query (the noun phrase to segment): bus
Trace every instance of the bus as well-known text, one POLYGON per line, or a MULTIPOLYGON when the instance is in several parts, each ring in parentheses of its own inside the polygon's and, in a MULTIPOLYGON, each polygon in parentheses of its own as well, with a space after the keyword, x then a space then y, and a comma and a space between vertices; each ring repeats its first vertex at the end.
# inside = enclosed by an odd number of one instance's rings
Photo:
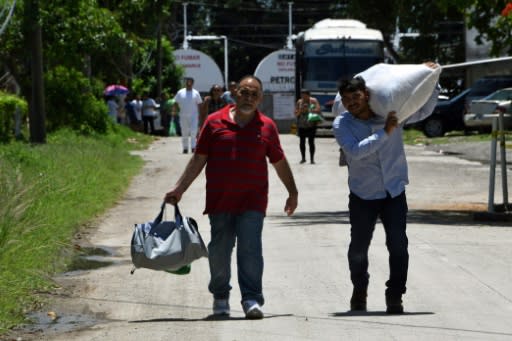
POLYGON ((380 31, 367 28, 365 24, 357 20, 349 19, 325 19, 318 22, 307 30, 298 34, 295 44, 296 51, 295 84, 296 99, 300 98, 300 90, 304 88, 308 89, 313 97, 318 99, 322 108, 322 114, 325 119, 318 127, 331 130, 334 117, 331 110, 340 80, 350 78, 375 64, 384 62, 385 56, 383 37, 380 31))

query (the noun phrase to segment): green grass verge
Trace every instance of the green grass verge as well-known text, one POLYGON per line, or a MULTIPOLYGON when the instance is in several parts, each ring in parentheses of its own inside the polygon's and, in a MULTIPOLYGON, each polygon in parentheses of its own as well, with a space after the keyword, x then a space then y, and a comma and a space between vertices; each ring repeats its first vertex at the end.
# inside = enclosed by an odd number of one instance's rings
POLYGON ((443 137, 431 138, 426 137, 422 132, 418 130, 413 128, 408 128, 410 129, 405 129, 403 135, 404 143, 410 145, 421 144, 425 145, 438 144, 456 143, 467 142, 474 142, 491 141, 491 134, 466 134, 462 131, 453 131, 446 134, 443 137))
POLYGON ((69 259, 62 255, 69 254, 74 234, 85 224, 101 214, 121 197, 129 185, 131 178, 140 171, 144 160, 130 154, 130 150, 146 148, 153 138, 119 127, 116 132, 105 136, 83 137, 68 131, 61 131, 48 137, 48 144, 32 145, 19 142, 0 147, 0 334, 25 321, 25 313, 37 307, 42 301, 40 293, 53 289, 52 275, 64 270, 69 259))

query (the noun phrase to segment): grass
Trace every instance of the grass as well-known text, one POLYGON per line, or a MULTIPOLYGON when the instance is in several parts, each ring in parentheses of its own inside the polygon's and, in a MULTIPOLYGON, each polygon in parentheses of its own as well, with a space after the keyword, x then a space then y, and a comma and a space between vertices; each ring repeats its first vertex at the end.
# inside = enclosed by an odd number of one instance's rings
POLYGON ((48 137, 48 144, 34 145, 18 142, 0 147, 0 327, 0 334, 25 321, 25 313, 38 307, 42 302, 41 292, 50 291, 54 286, 52 275, 65 269, 71 252, 73 236, 80 228, 101 214, 121 197, 127 188, 131 179, 141 168, 144 162, 138 157, 132 156, 128 151, 147 147, 152 138, 121 127, 116 132, 105 136, 83 137, 68 131, 61 131, 48 137))

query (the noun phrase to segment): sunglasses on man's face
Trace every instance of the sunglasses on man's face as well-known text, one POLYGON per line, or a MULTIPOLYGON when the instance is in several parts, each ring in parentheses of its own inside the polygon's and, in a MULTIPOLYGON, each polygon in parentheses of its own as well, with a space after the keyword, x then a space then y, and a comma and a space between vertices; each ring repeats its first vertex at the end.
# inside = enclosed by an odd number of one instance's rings
POLYGON ((246 89, 241 89, 240 91, 239 89, 239 94, 244 97, 247 97, 258 98, 260 93, 258 92, 260 91, 253 91, 246 89))

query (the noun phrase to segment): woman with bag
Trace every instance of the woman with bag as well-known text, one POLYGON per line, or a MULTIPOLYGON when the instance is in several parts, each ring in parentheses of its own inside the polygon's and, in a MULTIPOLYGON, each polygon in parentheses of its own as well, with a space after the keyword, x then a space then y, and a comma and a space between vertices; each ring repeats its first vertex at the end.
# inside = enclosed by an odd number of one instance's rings
POLYGON ((298 135, 300 139, 300 144, 299 144, 301 155, 301 164, 306 162, 305 154, 306 150, 306 137, 308 141, 310 155, 310 163, 314 165, 315 143, 314 139, 316 135, 317 123, 323 119, 320 117, 321 109, 320 104, 316 98, 310 96, 310 92, 306 89, 301 89, 301 98, 296 102, 295 115, 297 118, 298 135))

